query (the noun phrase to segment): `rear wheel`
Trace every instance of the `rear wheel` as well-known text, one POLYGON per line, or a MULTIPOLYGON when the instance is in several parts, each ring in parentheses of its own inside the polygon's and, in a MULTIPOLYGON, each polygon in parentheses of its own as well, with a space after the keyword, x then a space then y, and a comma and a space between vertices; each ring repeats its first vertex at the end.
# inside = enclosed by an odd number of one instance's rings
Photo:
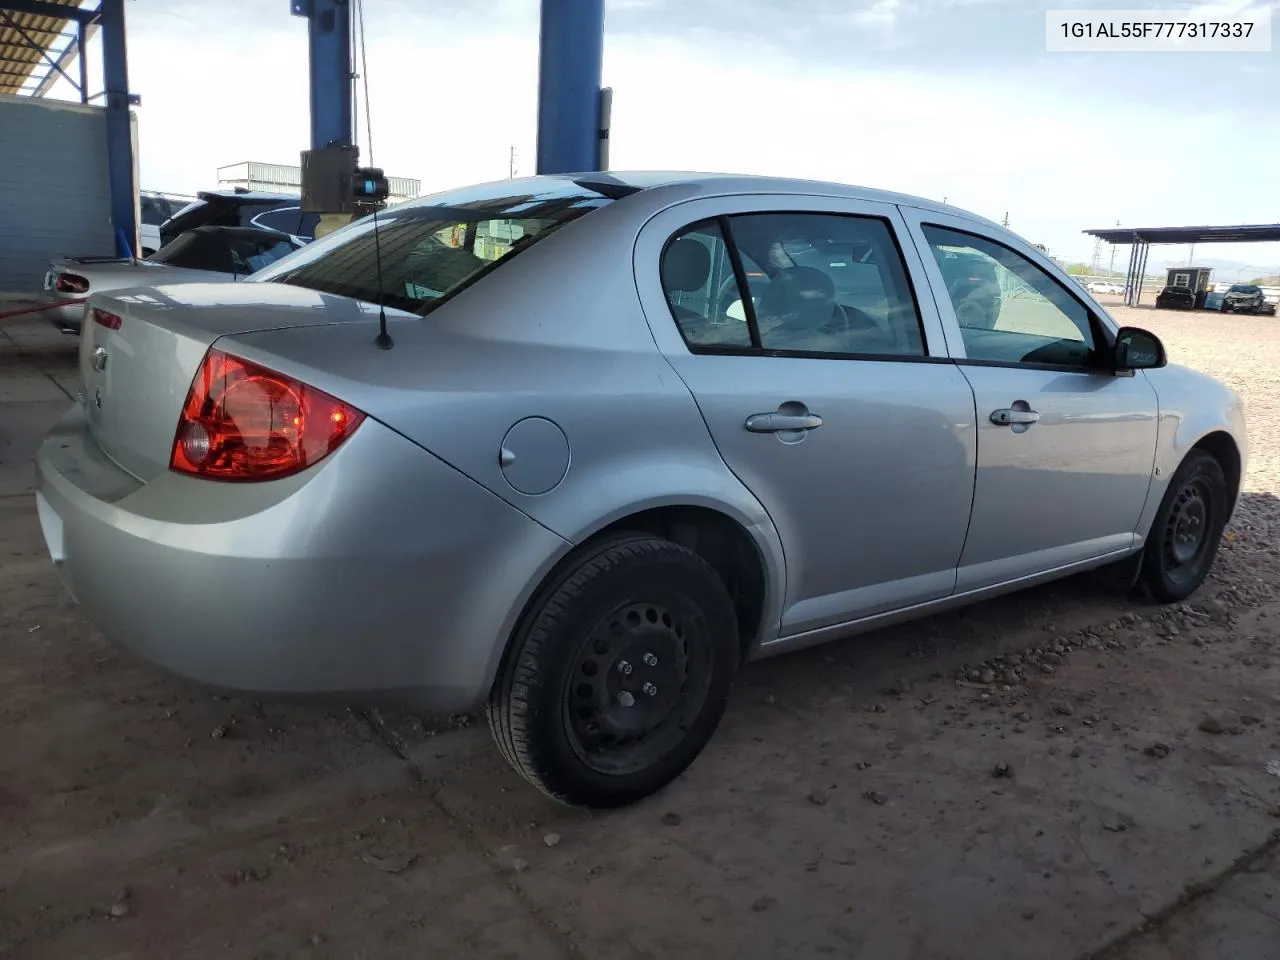
POLYGON ((536 598, 515 637, 490 696, 488 715, 492 732, 505 758, 528 780, 557 800, 576 805, 612 808, 637 801, 661 789, 690 765, 710 738, 722 716, 738 658, 736 619, 731 599, 720 577, 701 557, 679 544, 637 533, 610 539, 588 549, 536 598))
POLYGON ((1224 473, 1217 459, 1206 451, 1197 449, 1191 451, 1173 476, 1149 533, 1142 566, 1142 581, 1156 600, 1165 603, 1178 602, 1192 594, 1203 582, 1213 564, 1227 519, 1230 495, 1224 473))

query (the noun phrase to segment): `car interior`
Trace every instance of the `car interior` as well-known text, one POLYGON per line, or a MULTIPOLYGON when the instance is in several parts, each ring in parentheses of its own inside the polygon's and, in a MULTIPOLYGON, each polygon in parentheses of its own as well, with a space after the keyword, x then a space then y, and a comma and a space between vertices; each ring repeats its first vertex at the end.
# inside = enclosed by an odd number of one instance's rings
MULTIPOLYGON (((767 351, 808 352, 855 355, 920 355, 924 352, 918 316, 898 254, 882 224, 871 219, 809 214, 768 214, 732 217, 730 226, 748 285, 761 348, 767 351), (883 237, 868 235, 867 224, 883 228, 883 237)), ((687 341, 695 347, 749 347, 753 345, 741 293, 721 231, 715 224, 694 226, 669 245, 662 259, 662 277, 671 308, 687 341)))

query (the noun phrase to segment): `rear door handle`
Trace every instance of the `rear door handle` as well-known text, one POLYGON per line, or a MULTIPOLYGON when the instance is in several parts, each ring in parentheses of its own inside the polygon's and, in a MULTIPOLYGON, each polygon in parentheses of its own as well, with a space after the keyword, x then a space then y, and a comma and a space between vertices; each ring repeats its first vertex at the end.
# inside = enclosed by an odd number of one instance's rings
POLYGON ((785 414, 776 412, 755 414, 747 418, 745 424, 747 431, 762 433, 811 430, 821 426, 823 422, 820 417, 812 414, 785 414))
POLYGON ((1006 408, 993 411, 990 417, 991 422, 998 425, 1029 425, 1038 422, 1041 416, 1037 411, 1006 408))

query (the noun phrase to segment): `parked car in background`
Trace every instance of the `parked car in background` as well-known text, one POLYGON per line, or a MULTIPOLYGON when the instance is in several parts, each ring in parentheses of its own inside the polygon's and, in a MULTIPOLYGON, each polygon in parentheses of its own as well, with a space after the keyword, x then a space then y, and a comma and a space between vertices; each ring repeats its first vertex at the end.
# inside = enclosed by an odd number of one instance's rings
POLYGON ((1262 289, 1256 285, 1236 283, 1230 286, 1223 296, 1220 310, 1225 313, 1230 313, 1234 312, 1255 314, 1260 313, 1275 313, 1274 305, 1267 303, 1262 289))
POLYGON ((140 195, 139 209, 140 213, 139 231, 140 239, 140 257, 147 257, 153 254, 163 245, 160 238, 160 226, 187 204, 188 200, 171 197, 161 193, 150 191, 143 191, 140 195))
POLYGON ((196 199, 172 215, 160 228, 161 242, 168 244, 185 231, 204 225, 253 227, 285 233, 303 242, 313 241, 319 218, 318 214, 302 212, 300 198, 296 195, 255 191, 201 191, 196 199))
POLYGON ((1114 282, 1102 280, 1096 280, 1090 282, 1087 286, 1088 292, 1096 294, 1119 295, 1123 292, 1123 288, 1114 282))
POLYGON ((1194 292, 1188 287, 1170 285, 1163 288, 1156 298, 1155 307, 1161 309, 1184 309, 1189 310, 1194 308, 1195 298, 1194 292))
MULTIPOLYGON (((93 293, 137 286, 201 281, 240 280, 303 246, 297 239, 282 233, 254 228, 202 226, 186 232, 148 259, 98 257, 65 258, 51 262, 43 284, 46 297, 61 302, 70 299, 82 299, 93 293)), ((79 332, 85 311, 84 304, 53 305, 42 314, 56 326, 68 332, 79 332)))
POLYGON ((614 173, 505 180, 415 200, 326 236, 238 284, 166 284, 93 294, 80 353, 84 393, 38 450, 38 514, 52 561, 85 614, 107 635, 178 674, 255 695, 309 693, 458 713, 485 706, 500 751, 527 780, 561 801, 607 808, 639 800, 681 774, 714 734, 740 664, 1115 563, 1161 603, 1185 600, 1207 577, 1248 465, 1243 409, 1230 388, 1167 359, 1156 335, 1119 324, 1044 254, 1001 226, 944 204, 865 188, 741 176, 614 173), (999 325, 962 322, 974 290, 999 299, 999 325))

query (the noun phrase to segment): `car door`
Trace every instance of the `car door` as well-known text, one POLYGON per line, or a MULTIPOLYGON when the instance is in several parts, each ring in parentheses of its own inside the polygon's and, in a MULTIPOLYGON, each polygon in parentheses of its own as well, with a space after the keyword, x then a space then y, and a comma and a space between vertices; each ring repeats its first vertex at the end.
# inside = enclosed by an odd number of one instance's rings
POLYGON ((1009 233, 969 220, 902 208, 930 277, 951 350, 975 394, 978 428, 977 469, 972 518, 958 573, 957 590, 961 592, 1130 551, 1140 540, 1135 532, 1150 488, 1157 441, 1157 395, 1143 373, 1113 374, 1107 366, 1115 330, 1047 259, 1009 233), (988 282, 980 303, 945 281, 946 265, 959 257, 981 265, 988 282))
POLYGON ((923 288, 921 259, 910 245, 898 242, 902 221, 894 205, 823 198, 753 196, 692 201, 670 208, 649 221, 637 240, 637 286, 657 343, 695 398, 721 457, 768 511, 784 545, 787 579, 780 633, 785 638, 947 596, 953 589, 971 506, 976 431, 973 395, 964 377, 945 355, 939 317, 928 295, 918 300, 913 291, 923 288))

